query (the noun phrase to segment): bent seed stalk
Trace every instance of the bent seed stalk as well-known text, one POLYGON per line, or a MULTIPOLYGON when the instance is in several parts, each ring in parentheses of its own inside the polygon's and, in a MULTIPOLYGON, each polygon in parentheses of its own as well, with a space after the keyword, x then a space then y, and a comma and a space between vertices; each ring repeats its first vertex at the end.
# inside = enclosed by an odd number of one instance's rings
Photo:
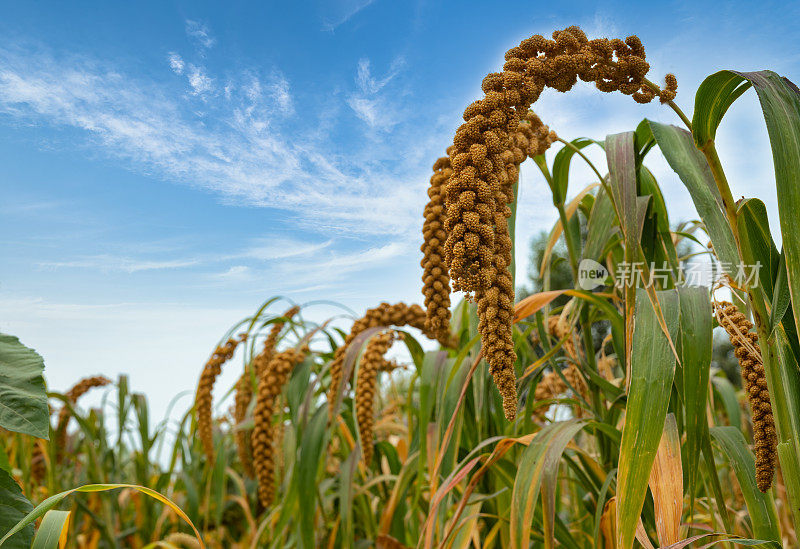
POLYGON ((246 334, 241 334, 238 339, 232 338, 215 349, 205 366, 201 374, 196 393, 195 404, 197 423, 197 430, 206 456, 209 462, 214 462, 213 430, 212 425, 212 392, 216 378, 220 375, 222 365, 230 360, 239 344, 247 338, 246 334))
POLYGON ((735 350, 735 355, 739 361, 742 376, 752 416, 756 467, 756 482, 760 491, 767 492, 771 486, 774 476, 777 457, 777 438, 772 409, 762 357, 758 344, 758 334, 752 331, 753 325, 735 305, 729 302, 715 303, 715 313, 719 323, 726 331, 735 350))
POLYGON ((391 363, 387 362, 384 356, 394 342, 396 335, 391 331, 386 331, 371 338, 367 344, 359 363, 356 384, 355 396, 356 418, 362 445, 363 460, 368 466, 371 461, 373 453, 374 428, 374 405, 376 394, 376 385, 379 372, 387 368, 391 363))
POLYGON ((287 321, 291 320, 300 310, 299 306, 294 306, 284 312, 282 316, 273 323, 263 345, 262 350, 251 362, 237 382, 234 403, 234 419, 237 426, 235 433, 235 440, 239 459, 247 476, 254 478, 255 474, 250 449, 250 433, 242 428, 241 424, 246 418, 247 412, 252 401, 253 393, 250 368, 254 368, 256 381, 260 378, 263 370, 272 358, 281 333, 287 321))
POLYGON ((342 345, 336 349, 330 368, 330 382, 328 393, 329 414, 332 419, 336 412, 335 408, 340 386, 349 381, 343 379, 343 367, 345 354, 349 346, 358 335, 367 329, 377 327, 408 326, 420 329, 429 339, 435 339, 445 346, 452 347, 454 343, 449 333, 433 332, 426 325, 426 314, 424 309, 416 304, 409 305, 402 303, 390 304, 385 302, 374 308, 367 310, 364 316, 354 322, 348 335, 342 345))
MULTIPOLYGON (((678 88, 674 75, 667 75, 664 88, 660 89, 645 78, 649 68, 641 41, 635 35, 625 39, 588 39, 580 28, 573 26, 553 33, 551 40, 535 34, 507 52, 503 73, 490 73, 482 82, 484 97, 468 106, 463 115, 465 122, 457 130, 449 153, 451 173, 446 183, 444 206, 444 259, 453 289, 464 292, 477 301, 482 345, 496 385, 501 395, 506 418, 511 421, 516 415, 516 378, 514 370, 513 321, 514 287, 511 273, 512 243, 507 224, 522 156, 515 135, 530 108, 547 86, 563 93, 570 90, 579 79, 593 83, 603 92, 619 91, 644 104, 658 96, 662 102, 672 102, 678 88)), ((428 210, 433 222, 426 217, 425 238, 440 242, 443 234, 432 228, 437 210, 435 205, 428 210)), ((436 307, 432 314, 433 328, 443 319, 437 305, 445 301, 429 289, 426 296, 436 307)), ((444 292, 443 276, 434 274, 432 264, 426 283, 435 284, 435 292, 444 292)), ((528 154, 542 154, 550 144, 545 139, 540 150, 528 154)), ((439 190, 432 193, 431 201, 439 200, 439 190)), ((434 183, 442 187, 441 175, 434 183)))

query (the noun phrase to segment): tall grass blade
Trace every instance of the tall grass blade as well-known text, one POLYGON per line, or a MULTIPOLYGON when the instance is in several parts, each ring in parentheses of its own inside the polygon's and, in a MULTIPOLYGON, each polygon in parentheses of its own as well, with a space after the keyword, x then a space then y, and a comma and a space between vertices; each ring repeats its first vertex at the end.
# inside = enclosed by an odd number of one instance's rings
POLYGON ((69 528, 70 512, 68 511, 51 510, 46 513, 41 523, 34 539, 32 549, 63 549, 66 545, 69 528))
MULTIPOLYGON (((669 339, 662 329, 654 307, 645 289, 638 289, 636 295, 636 301, 631 363, 631 379, 620 451, 617 496, 617 534, 618 544, 621 549, 630 549, 633 545, 635 529, 645 500, 650 473, 661 437, 671 392, 676 362, 669 339)), ((679 306, 678 293, 672 289, 656 293, 670 337, 675 341, 678 334, 679 306)))
POLYGON ((680 538, 680 526, 683 504, 683 474, 681 460, 681 450, 680 437, 674 414, 668 414, 648 482, 654 501, 655 511, 656 529, 660 546, 678 542, 680 538))
POLYGON ((724 214, 722 200, 709 167, 704 156, 694 145, 691 134, 682 128, 650 121, 650 125, 657 142, 669 165, 677 174, 689 192, 696 209, 704 223, 713 243, 715 251, 722 262, 732 266, 739 262, 734 236, 724 214))
MULTIPOLYGON (((520 459, 514 484, 510 514, 510 532, 512 549, 523 549, 529 546, 532 526, 540 489, 546 487, 547 491, 542 498, 552 502, 551 492, 555 489, 552 480, 557 473, 562 453, 570 441, 586 424, 584 420, 573 419, 566 421, 547 425, 538 432, 523 453, 520 459)), ((554 547, 554 507, 549 504, 544 506, 544 532, 545 548, 554 547)))
POLYGON ((685 416, 687 484, 691 487, 696 487, 697 472, 701 449, 701 439, 707 426, 706 409, 709 387, 709 376, 712 353, 712 324, 711 307, 707 289, 700 287, 680 287, 679 291, 680 307, 681 342, 680 346, 685 416))

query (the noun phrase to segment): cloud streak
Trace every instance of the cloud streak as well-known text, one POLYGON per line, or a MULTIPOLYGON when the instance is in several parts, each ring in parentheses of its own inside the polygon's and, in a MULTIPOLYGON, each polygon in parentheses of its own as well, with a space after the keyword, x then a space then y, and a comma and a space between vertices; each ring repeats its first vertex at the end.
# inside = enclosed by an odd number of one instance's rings
MULTIPOLYGON (((312 116, 299 121, 290 83, 277 68, 264 75, 251 69, 225 79, 210 73, 204 66, 188 62, 175 51, 167 55, 168 70, 187 79, 186 93, 180 93, 169 80, 159 81, 133 77, 96 59, 55 57, 43 50, 24 52, 0 49, 0 112, 28 124, 74 128, 84 132, 89 147, 99 147, 105 155, 124 160, 130 169, 172 182, 181 182, 219 194, 226 203, 284 209, 304 226, 362 234, 391 234, 415 228, 424 199, 425 172, 421 170, 418 178, 394 172, 399 166, 382 163, 373 150, 360 150, 347 157, 331 151, 330 144, 305 136, 317 131, 312 116)), ((357 75, 358 91, 352 96, 356 110, 368 124, 389 126, 391 111, 379 94, 400 70, 403 60, 395 62, 385 77, 375 79, 366 60, 360 64, 357 75)))

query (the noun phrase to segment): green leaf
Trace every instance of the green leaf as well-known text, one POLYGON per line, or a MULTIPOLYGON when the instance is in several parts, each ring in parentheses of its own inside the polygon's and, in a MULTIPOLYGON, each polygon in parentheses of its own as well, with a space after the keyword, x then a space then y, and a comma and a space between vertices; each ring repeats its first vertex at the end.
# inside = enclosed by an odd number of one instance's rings
POLYGON ((61 546, 60 542, 63 538, 65 543, 70 517, 70 511, 51 510, 46 513, 40 525, 35 537, 32 549, 57 549, 61 546))
POLYGON ((722 208, 722 200, 704 155, 695 147, 690 133, 678 127, 649 121, 651 128, 661 150, 670 166, 677 174, 689 192, 696 209, 706 227, 720 261, 732 265, 737 264, 739 260, 734 237, 722 208))
POLYGON ((736 428, 741 429, 741 409, 737 397, 735 388, 732 384, 726 377, 714 376, 711 380, 715 391, 721 400, 725 409, 730 424, 736 428))
POLYGON ((706 409, 709 381, 709 373, 712 354, 712 320, 710 300, 707 289, 701 287, 680 287, 678 291, 680 300, 680 349, 684 391, 687 473, 688 486, 694 488, 701 449, 701 441, 706 425, 706 409))
POLYGON ((770 493, 761 493, 758 489, 755 479, 755 464, 753 456, 741 431, 733 426, 723 426, 721 427, 712 427, 709 432, 728 458, 733 468, 743 494, 751 520, 754 535, 759 538, 772 541, 781 541, 776 510, 770 493))
POLYGON ((751 256, 761 264, 758 274, 758 279, 750 286, 762 288, 768 303, 772 301, 774 290, 774 282, 778 272, 780 263, 780 254, 772 239, 766 208, 761 200, 752 198, 740 201, 737 210, 740 238, 744 256, 751 256))
MULTIPOLYGON (((630 549, 633 544, 636 527, 646 497, 649 477, 661 437, 666 416, 675 371, 676 359, 668 338, 658 320, 655 308, 645 289, 638 289, 636 295, 631 363, 631 378, 621 444, 619 462, 617 497, 617 526, 618 544, 624 549, 630 549)), ((680 305, 677 292, 673 290, 655 292, 672 341, 677 341, 680 305)))
POLYGON ((571 439, 586 425, 585 421, 574 419, 547 425, 538 432, 521 456, 514 482, 510 519, 511 548, 516 549, 528 548, 530 541, 531 529, 540 489, 543 489, 543 521, 545 525, 544 539, 547 547, 551 547, 555 528, 554 513, 555 478, 557 474, 561 455, 571 439))
POLYGON ((327 406, 323 404, 316 411, 309 424, 303 432, 297 464, 297 490, 300 508, 297 525, 299 534, 300 547, 309 549, 315 547, 314 536, 315 515, 317 500, 317 476, 321 463, 325 457, 324 449, 327 442, 327 423, 328 417, 327 406))
MULTIPOLYGON (((19 486, 8 472, 0 470, 0 533, 7 533, 33 509, 32 504, 25 498, 19 486)), ((33 523, 22 528, 15 534, 9 538, 5 546, 11 549, 26 549, 30 548, 34 532, 33 523)))
POLYGON ((771 304, 773 308, 770 314, 770 322, 767 331, 773 334, 778 323, 782 323, 796 356, 800 357, 800 343, 797 338, 797 332, 793 314, 785 314, 792 310, 790 301, 785 259, 785 255, 779 253, 771 235, 766 207, 761 200, 752 198, 741 201, 737 210, 740 240, 743 256, 753 258, 760 266, 757 280, 750 283, 754 290, 763 292, 764 301, 771 304))
POLYGON ((585 243, 582 252, 582 259, 592 259, 598 262, 602 257, 605 246, 612 233, 613 226, 616 216, 610 198, 602 186, 598 192, 589 217, 585 243))
MULTIPOLYGON (((552 191, 554 203, 563 204, 566 198, 568 187, 570 165, 573 157, 577 152, 570 147, 565 146, 558 151, 554 158, 552 172, 552 191)), ((578 149, 582 149, 596 142, 587 138, 576 138, 570 142, 578 149)))
POLYGON ((706 79, 699 88, 696 97, 694 130, 696 144, 701 147, 713 140, 715 131, 728 107, 737 98, 751 85, 756 90, 762 109, 772 149, 781 229, 784 240, 783 244, 786 260, 789 288, 792 297, 795 326, 800 325, 800 236, 800 187, 796 184, 800 178, 800 90, 789 80, 771 71, 747 72, 721 71, 706 79))
POLYGON ((697 147, 701 148, 715 138, 717 128, 730 105, 750 87, 749 83, 733 72, 724 70, 709 76, 701 84, 696 93, 695 100, 695 108, 692 123, 692 130, 697 147))
POLYGON ((0 426, 8 430, 30 435, 38 438, 49 439, 49 412, 43 374, 44 366, 42 357, 31 349, 24 346, 16 337, 0 333, 0 426))
POLYGON ((626 249, 635 250, 636 234, 639 226, 637 212, 636 176, 633 131, 606 136, 606 148, 609 170, 609 182, 613 199, 620 219, 620 223, 625 239, 626 249))
MULTIPOLYGON (((59 493, 49 497, 43 501, 18 521, 0 540, 0 546, 11 547, 30 547, 30 542, 26 546, 21 545, 7 544, 14 541, 16 533, 26 531, 33 526, 34 521, 56 507, 67 497, 75 493, 94 493, 126 488, 138 491, 166 505, 171 509, 192 528, 201 548, 206 549, 199 532, 184 511, 171 500, 160 493, 147 487, 129 484, 88 484, 59 493)), ((4 526, 5 514, 0 514, 0 526, 4 526)), ((2 488, 2 473, 0 473, 0 491, 2 488)))

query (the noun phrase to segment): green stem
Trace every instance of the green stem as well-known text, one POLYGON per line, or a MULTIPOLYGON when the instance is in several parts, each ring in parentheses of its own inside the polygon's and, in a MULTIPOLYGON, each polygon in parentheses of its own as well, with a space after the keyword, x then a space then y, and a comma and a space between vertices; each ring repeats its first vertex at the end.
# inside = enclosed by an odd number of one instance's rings
POLYGON ((716 150, 714 141, 711 140, 700 149, 705 156, 723 201, 725 212, 738 246, 740 247, 738 234, 737 211, 736 204, 716 150))
POLYGON ((572 150, 581 157, 594 172, 598 178, 599 182, 604 185, 605 183, 605 179, 596 167, 591 161, 583 152, 580 148, 576 147, 573 143, 564 139, 560 137, 557 137, 557 140, 572 150))

